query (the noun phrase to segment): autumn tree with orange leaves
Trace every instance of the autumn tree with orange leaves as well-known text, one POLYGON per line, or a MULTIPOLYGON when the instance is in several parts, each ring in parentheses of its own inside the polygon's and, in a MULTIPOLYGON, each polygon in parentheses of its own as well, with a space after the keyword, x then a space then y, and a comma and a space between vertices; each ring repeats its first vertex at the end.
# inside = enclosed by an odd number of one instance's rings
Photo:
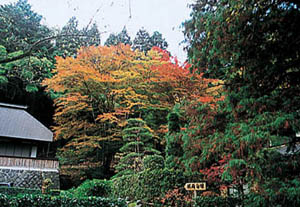
POLYGON ((62 146, 59 153, 62 163, 68 164, 89 163, 97 163, 109 170, 113 155, 119 147, 113 147, 111 143, 120 143, 122 139, 121 133, 128 118, 141 118, 150 123, 154 118, 149 118, 149 114, 160 113, 164 109, 167 113, 159 114, 163 120, 149 126, 154 128, 154 138, 159 143, 163 142, 162 138, 166 130, 166 115, 174 105, 185 100, 197 100, 203 98, 206 92, 209 80, 203 79, 202 75, 190 73, 188 65, 181 66, 176 59, 172 59, 167 52, 155 47, 146 54, 137 50, 133 52, 128 45, 120 44, 116 46, 103 46, 83 48, 79 51, 77 57, 57 58, 57 63, 53 77, 43 82, 47 89, 57 94, 55 101, 56 109, 54 117, 55 122, 54 131, 56 140, 60 141, 62 146))

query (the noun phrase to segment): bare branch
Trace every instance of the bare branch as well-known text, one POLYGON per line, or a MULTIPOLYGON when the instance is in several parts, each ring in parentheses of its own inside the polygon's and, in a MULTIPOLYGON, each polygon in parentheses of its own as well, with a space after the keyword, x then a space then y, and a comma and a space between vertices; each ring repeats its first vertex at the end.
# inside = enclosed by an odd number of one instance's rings
MULTIPOLYGON (((86 35, 82 35, 76 34, 78 35, 65 34, 61 34, 63 35, 58 35, 45 38, 38 41, 32 44, 28 50, 22 54, 14 57, 9 57, 5 59, 1 60, 0 59, 0 64, 3 64, 11 62, 22 59, 31 55, 33 51, 37 48, 38 45, 44 42, 54 39, 62 38, 67 37, 94 37, 92 36, 86 35)), ((103 32, 99 34, 102 34, 107 32, 103 32)))
POLYGON ((131 0, 129 0, 129 19, 133 18, 132 17, 131 6, 131 0))

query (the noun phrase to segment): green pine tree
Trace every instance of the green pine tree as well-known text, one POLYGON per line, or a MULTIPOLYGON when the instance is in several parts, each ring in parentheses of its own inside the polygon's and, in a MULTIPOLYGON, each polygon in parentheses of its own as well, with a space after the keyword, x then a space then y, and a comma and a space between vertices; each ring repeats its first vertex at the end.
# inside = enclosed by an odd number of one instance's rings
POLYGON ((159 151, 154 149, 153 134, 152 135, 151 130, 142 119, 136 118, 129 119, 127 124, 123 131, 123 140, 125 144, 121 147, 120 152, 122 153, 121 158, 119 162, 116 167, 116 169, 118 172, 117 177, 125 174, 131 174, 143 170, 143 163, 142 161, 144 156, 148 155, 159 154, 159 151))
POLYGON ((118 45, 120 43, 132 45, 132 42, 130 37, 127 31, 126 27, 124 27, 122 31, 120 33, 116 34, 113 33, 109 35, 109 36, 105 43, 106 46, 114 45, 118 45))

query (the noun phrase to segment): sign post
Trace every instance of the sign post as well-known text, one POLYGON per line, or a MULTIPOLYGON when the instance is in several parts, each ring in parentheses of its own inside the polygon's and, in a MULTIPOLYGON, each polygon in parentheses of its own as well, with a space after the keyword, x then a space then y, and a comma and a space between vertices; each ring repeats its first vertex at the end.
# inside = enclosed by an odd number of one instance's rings
POLYGON ((205 191, 206 189, 206 182, 200 182, 196 183, 186 183, 184 187, 187 191, 194 191, 194 198, 198 197, 197 196, 197 191, 205 191))

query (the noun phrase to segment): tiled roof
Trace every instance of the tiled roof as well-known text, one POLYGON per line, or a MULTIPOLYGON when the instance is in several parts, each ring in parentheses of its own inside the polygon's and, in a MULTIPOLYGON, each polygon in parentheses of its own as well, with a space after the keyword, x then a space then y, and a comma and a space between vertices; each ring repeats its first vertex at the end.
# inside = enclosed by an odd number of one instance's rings
POLYGON ((17 139, 24 139, 41 141, 45 141, 52 142, 53 140, 53 133, 46 127, 31 115, 25 111, 27 107, 23 106, 8 104, 0 103, 0 137, 5 137, 17 139))

